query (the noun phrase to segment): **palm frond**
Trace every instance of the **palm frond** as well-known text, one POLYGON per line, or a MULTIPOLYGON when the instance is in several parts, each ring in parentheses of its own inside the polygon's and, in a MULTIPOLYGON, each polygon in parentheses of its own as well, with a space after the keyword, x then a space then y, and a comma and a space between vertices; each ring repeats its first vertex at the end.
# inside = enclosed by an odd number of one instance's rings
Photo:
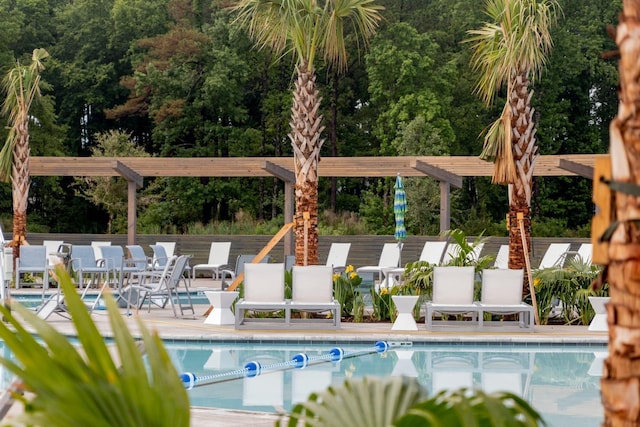
POLYGON ((45 425, 53 427, 107 426, 189 426, 189 403, 186 391, 157 334, 151 334, 142 323, 138 324, 148 359, 146 364, 136 341, 128 329, 113 298, 106 294, 105 299, 115 342, 113 355, 94 323, 65 270, 60 266, 56 271, 67 307, 77 332, 79 346, 72 346, 68 339, 30 310, 17 303, 12 304, 13 312, 0 305, 0 311, 9 324, 0 323, 0 336, 17 359, 17 363, 0 357, 0 362, 21 379, 25 386, 33 395, 26 403, 23 420, 26 425, 45 425), (37 336, 24 327, 22 323, 31 325, 37 336), (14 311, 25 320, 20 321, 15 317, 14 311), (118 363, 113 359, 116 353, 118 363))

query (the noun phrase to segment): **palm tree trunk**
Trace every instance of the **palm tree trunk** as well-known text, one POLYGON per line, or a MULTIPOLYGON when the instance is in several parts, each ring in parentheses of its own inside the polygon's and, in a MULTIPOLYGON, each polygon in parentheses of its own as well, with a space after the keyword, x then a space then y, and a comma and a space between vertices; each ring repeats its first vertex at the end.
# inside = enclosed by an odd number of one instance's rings
POLYGON ((13 161, 11 178, 12 182, 13 208, 13 239, 10 245, 13 247, 13 259, 15 268, 15 261, 20 255, 20 246, 26 242, 27 224, 27 209, 30 180, 29 159, 29 145, 28 122, 26 116, 23 120, 19 121, 17 128, 18 137, 13 152, 13 161))
MULTIPOLYGON (((640 273, 640 228, 635 220, 640 217, 640 198, 617 191, 614 195, 615 205, 614 220, 621 221, 610 240, 608 253, 609 261, 607 277, 611 298, 607 307, 609 328, 609 357, 605 360, 601 384, 601 393, 605 416, 604 426, 612 427, 625 426, 640 426, 640 273)), ((616 36, 616 41, 620 49, 619 71, 620 75, 619 106, 618 114, 610 126, 610 150, 612 165, 612 177, 614 181, 640 185, 640 132, 640 115, 640 90, 638 86, 638 77, 640 73, 640 0, 624 0, 622 13, 616 36)))
MULTIPOLYGON (((534 109, 529 105, 533 92, 529 90, 529 81, 528 74, 525 70, 518 74, 510 86, 512 90, 510 94, 511 122, 513 157, 516 173, 515 182, 510 187, 509 224, 509 269, 522 269, 526 268, 525 254, 518 216, 523 216, 527 253, 531 253, 531 225, 530 208, 533 183, 533 170, 538 154, 538 149, 535 138, 535 124, 533 120, 534 109)), ((523 286, 523 296, 529 293, 528 280, 526 274, 523 286)))
POLYGON ((318 112, 321 100, 315 85, 315 74, 313 70, 308 69, 307 64, 303 64, 297 69, 298 77, 295 84, 291 123, 291 132, 289 136, 292 142, 294 154, 294 169, 296 177, 295 191, 296 211, 294 216, 296 241, 295 246, 296 265, 302 265, 306 264, 313 265, 318 264, 318 234, 317 230, 318 220, 318 175, 317 171, 320 158, 320 152, 323 142, 320 136, 324 128, 321 124, 323 118, 318 112))

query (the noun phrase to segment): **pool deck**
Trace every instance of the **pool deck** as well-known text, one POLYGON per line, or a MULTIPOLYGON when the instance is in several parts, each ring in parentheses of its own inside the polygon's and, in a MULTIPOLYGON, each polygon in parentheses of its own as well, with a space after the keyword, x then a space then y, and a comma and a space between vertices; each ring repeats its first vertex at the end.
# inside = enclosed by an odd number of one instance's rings
MULTIPOLYGON (((496 328, 492 330, 475 331, 457 327, 435 332, 426 331, 424 323, 418 325, 418 331, 391 331, 391 323, 359 323, 343 322, 340 329, 286 329, 236 330, 233 325, 220 326, 204 324, 204 314, 209 305, 194 305, 195 317, 187 312, 184 318, 175 318, 170 308, 160 309, 154 306, 148 314, 146 307, 135 314, 135 309, 131 316, 127 316, 126 309, 121 310, 134 335, 138 329, 137 319, 141 320, 150 329, 158 332, 163 339, 178 341, 203 341, 207 342, 224 341, 275 341, 331 343, 347 342, 352 343, 373 343, 380 340, 399 342, 428 343, 525 343, 529 345, 560 343, 570 345, 607 344, 609 335, 605 332, 590 332, 587 326, 568 326, 552 325, 536 326, 533 332, 520 331, 516 328, 496 328)), ((191 425, 201 427, 216 426, 214 427, 273 426, 277 416, 270 414, 193 407, 191 425)), ((55 313, 48 318, 49 323, 62 333, 71 336, 76 335, 71 321, 55 313)), ((94 310, 92 317, 105 338, 111 336, 106 310, 94 310)), ((198 279, 191 286, 192 290, 207 290, 216 289, 217 283, 204 279, 198 279)))

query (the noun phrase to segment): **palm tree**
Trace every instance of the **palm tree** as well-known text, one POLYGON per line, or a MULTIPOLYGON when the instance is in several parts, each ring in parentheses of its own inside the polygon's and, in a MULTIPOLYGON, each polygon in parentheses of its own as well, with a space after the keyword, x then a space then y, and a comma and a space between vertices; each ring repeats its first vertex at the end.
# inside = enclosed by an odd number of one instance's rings
POLYGON ((28 66, 24 66, 18 61, 15 67, 9 70, 3 80, 3 86, 6 96, 0 112, 8 117, 9 125, 9 133, 6 141, 0 153, 0 179, 5 182, 11 182, 12 186, 13 208, 13 239, 10 244, 13 248, 13 261, 19 256, 20 246, 26 241, 27 208, 30 182, 29 159, 30 150, 29 143, 29 111, 33 102, 40 96, 40 73, 44 69, 43 60, 50 55, 43 49, 34 49, 32 56, 32 63, 28 66))
POLYGON ((640 0, 623 1, 623 8, 615 38, 619 48, 620 59, 619 64, 619 112, 610 125, 611 187, 616 191, 613 195, 611 226, 612 232, 607 251, 608 265, 603 278, 609 285, 610 301, 607 308, 608 315, 609 355, 605 361, 601 384, 601 393, 605 418, 603 426, 640 426, 640 401, 637 397, 640 372, 638 365, 638 336, 640 332, 640 297, 638 293, 638 277, 640 235, 637 222, 640 199, 638 189, 640 185, 640 155, 638 151, 640 136, 637 131, 640 126, 640 116, 638 109, 640 94, 637 84, 637 77, 640 72, 640 36, 638 22, 640 15, 640 0))
POLYGON ((525 268, 525 254, 518 219, 519 214, 524 222, 526 245, 530 250, 530 209, 533 171, 539 152, 535 137, 536 127, 533 118, 534 110, 530 104, 533 92, 530 88, 531 79, 538 76, 545 65, 552 43, 550 29, 560 8, 555 0, 487 0, 486 12, 491 20, 480 29, 469 31, 473 51, 471 65, 480 75, 476 91, 487 105, 491 105, 498 90, 505 86, 507 99, 500 118, 489 127, 485 135, 483 152, 480 157, 495 162, 493 183, 509 184, 509 268, 525 268))
POLYGON ((295 248, 296 264, 318 264, 317 214, 318 210, 318 166, 323 140, 320 135, 324 128, 319 110, 321 100, 316 87, 315 61, 320 54, 330 64, 341 70, 346 69, 347 57, 345 41, 345 28, 350 24, 356 36, 366 43, 374 33, 381 18, 379 12, 383 7, 373 4, 373 0, 241 0, 232 9, 237 15, 237 22, 246 28, 257 47, 270 49, 279 54, 289 50, 293 53, 296 63, 297 78, 293 92, 293 102, 289 136, 294 151, 295 193, 296 208, 294 217, 296 242, 295 248), (305 258, 305 234, 307 250, 305 258))

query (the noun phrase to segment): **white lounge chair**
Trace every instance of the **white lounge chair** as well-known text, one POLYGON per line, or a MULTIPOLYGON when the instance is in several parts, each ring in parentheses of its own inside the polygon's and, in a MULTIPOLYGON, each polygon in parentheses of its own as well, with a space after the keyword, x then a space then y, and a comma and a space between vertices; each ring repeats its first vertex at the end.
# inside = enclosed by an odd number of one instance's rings
POLYGON ((364 266, 357 268, 356 272, 360 274, 365 273, 374 273, 374 279, 377 274, 377 280, 381 282, 383 278, 383 269, 388 268, 390 269, 399 267, 400 255, 402 243, 385 243, 381 252, 378 265, 374 266, 364 266))
POLYGON ((58 255, 60 246, 61 246, 65 243, 60 240, 43 240, 43 247, 45 245, 49 269, 53 269, 56 264, 63 263, 62 257, 58 255))
POLYGON ((94 251, 94 255, 95 259, 100 259, 101 257, 101 253, 99 249, 99 247, 104 246, 109 246, 112 244, 111 241, 91 241, 90 244, 94 251))
POLYGON ((176 242, 163 242, 157 241, 159 242, 154 243, 163 247, 167 256, 171 256, 175 255, 175 252, 176 242))
POLYGON ((521 269, 516 270, 504 269, 484 269, 482 276, 482 289, 481 300, 477 303, 478 307, 479 321, 480 328, 492 325, 499 327, 514 325, 533 331, 534 329, 534 315, 532 306, 522 301, 522 294, 524 271, 521 269), (510 314, 518 314, 518 321, 513 321, 502 320, 496 322, 490 321, 485 321, 483 318, 484 313, 497 314, 503 315, 510 314))
POLYGON ((420 256, 419 261, 427 262, 431 264, 438 265, 441 263, 447 246, 447 241, 427 241, 424 245, 420 256))
MULTIPOLYGON (((450 243, 447 247, 445 252, 442 258, 440 265, 447 265, 451 263, 453 259, 457 258, 459 255, 461 250, 460 246, 456 243, 450 243)), ((484 242, 480 242, 474 247, 472 252, 467 255, 467 261, 476 261, 480 258, 480 254, 484 246, 484 242)))
POLYGON ((331 267, 334 272, 339 272, 344 271, 347 265, 347 260, 351 245, 351 243, 335 243, 335 242, 331 244, 325 265, 331 267))
MULTIPOLYGON (((456 315, 463 314, 471 314, 471 320, 474 327, 478 326, 477 319, 478 309, 473 300, 474 294, 474 284, 475 268, 471 266, 435 266, 433 272, 433 296, 432 300, 426 303, 426 310, 425 321, 427 330, 432 330, 434 325, 433 317, 435 313, 456 315)), ((463 322, 450 322, 441 320, 435 323, 446 325, 456 324, 464 326, 463 322)))
POLYGON ((271 328, 274 324, 286 325, 289 323, 287 305, 284 292, 284 263, 246 263, 244 266, 244 280, 243 284, 244 292, 244 297, 237 302, 235 306, 235 325, 236 329, 266 325, 271 328), (284 319, 262 318, 254 318, 250 319, 246 318, 246 311, 274 312, 284 310, 285 314, 284 319))
POLYGON ((548 247, 543 256, 539 265, 538 269, 543 269, 555 267, 563 267, 567 253, 570 248, 570 243, 551 243, 548 247))
POLYGON ((315 312, 331 312, 331 318, 313 319, 293 319, 291 315, 287 316, 290 320, 291 327, 297 324, 301 324, 307 327, 323 327, 328 326, 336 328, 340 328, 341 312, 341 305, 333 298, 333 279, 332 281, 333 270, 330 266, 314 265, 312 266, 294 266, 292 272, 292 298, 287 308, 290 311, 315 312))
POLYGON ((500 246, 496 256, 494 263, 494 267, 500 269, 507 269, 509 260, 509 244, 500 245, 500 246))
POLYGON ((197 270, 203 270, 212 271, 212 279, 219 279, 221 270, 229 267, 228 265, 230 252, 231 242, 212 242, 207 263, 197 264, 191 267, 192 271, 192 278, 195 279, 197 270))
POLYGON ((580 260, 583 264, 591 265, 591 262, 593 250, 593 245, 590 243, 584 243, 579 246, 579 250, 575 253, 574 260, 580 260))

